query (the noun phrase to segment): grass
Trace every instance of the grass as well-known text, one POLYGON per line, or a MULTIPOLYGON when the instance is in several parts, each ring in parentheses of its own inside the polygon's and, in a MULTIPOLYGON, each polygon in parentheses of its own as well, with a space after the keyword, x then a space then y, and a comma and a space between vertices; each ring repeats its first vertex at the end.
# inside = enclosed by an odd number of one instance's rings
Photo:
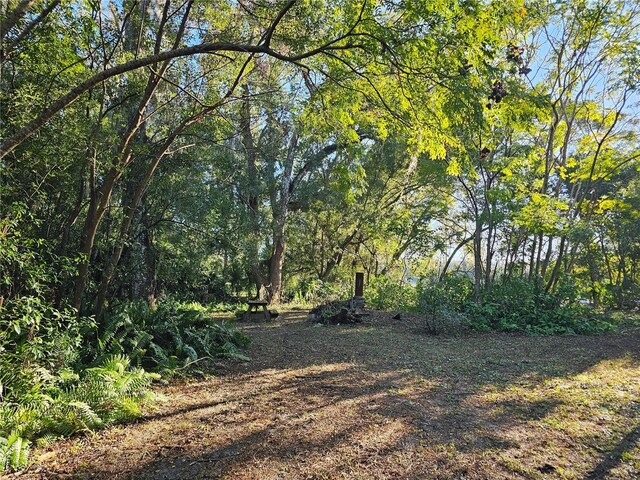
POLYGON ((640 478, 640 329, 602 336, 531 337, 502 334, 439 337, 425 336, 421 318, 407 316, 399 322, 386 313, 373 314, 366 325, 317 327, 304 321, 304 312, 289 312, 268 324, 244 324, 243 328, 254 340, 249 352, 253 362, 221 362, 219 376, 179 381, 161 389, 168 401, 135 425, 116 427, 89 437, 80 437, 39 450, 42 462, 21 475, 25 478, 82 478, 363 479, 488 479, 629 479, 640 478))

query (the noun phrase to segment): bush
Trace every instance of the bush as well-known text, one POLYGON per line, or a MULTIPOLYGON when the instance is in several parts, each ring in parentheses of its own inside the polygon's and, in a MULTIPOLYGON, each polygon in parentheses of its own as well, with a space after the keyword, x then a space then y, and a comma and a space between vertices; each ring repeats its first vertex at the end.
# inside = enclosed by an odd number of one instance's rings
POLYGON ((417 310, 431 315, 435 317, 447 312, 462 312, 464 308, 465 303, 470 299, 473 289, 471 281, 466 275, 453 273, 448 273, 441 279, 435 276, 421 279, 417 288, 417 310))
POLYGON ((141 415, 142 409, 152 398, 148 387, 159 375, 146 372, 142 367, 172 373, 206 357, 210 358, 222 356, 247 359, 240 351, 250 343, 247 337, 227 323, 219 323, 212 320, 207 310, 199 304, 161 303, 157 310, 153 310, 144 302, 128 302, 107 317, 99 330, 91 319, 76 317, 74 310, 54 309, 40 296, 14 296, 0 308, 0 470, 24 468, 31 443, 50 441, 82 431, 92 431, 114 423, 132 420, 141 415))
POLYGON ((564 279, 555 291, 548 293, 538 287, 538 283, 516 278, 510 278, 494 284, 490 292, 484 292, 477 303, 468 302, 464 307, 471 327, 478 330, 521 331, 529 333, 546 335, 571 333, 582 334, 602 333, 615 327, 607 317, 578 302, 578 290, 571 279, 564 279))
POLYGON ((399 284, 387 276, 379 276, 371 279, 365 290, 364 294, 367 304, 372 308, 382 310, 387 310, 394 309, 407 311, 414 309, 416 302, 416 291, 413 286, 404 284, 399 284))
POLYGON ((65 368, 55 376, 42 367, 21 368, 20 376, 31 381, 21 384, 29 386, 21 391, 15 385, 11 385, 11 395, 0 402, 0 471, 8 469, 20 469, 26 465, 31 441, 49 441, 68 436, 79 431, 92 431, 114 423, 135 419, 141 415, 142 409, 153 397, 148 387, 156 376, 139 368, 131 368, 128 357, 120 355, 107 358, 97 367, 86 369, 78 373, 65 368))
POLYGON ((62 281, 72 265, 69 261, 56 256, 49 250, 44 242, 25 235, 24 231, 36 224, 25 204, 11 204, 0 221, 0 367, 0 398, 7 398, 28 388, 29 375, 22 375, 22 370, 37 366, 51 370, 60 369, 76 361, 79 347, 82 343, 82 335, 92 324, 90 319, 77 317, 75 310, 63 306, 55 308, 51 300, 54 296, 54 287, 62 281))
POLYGON ((25 235, 38 223, 30 216, 28 207, 20 204, 12 204, 0 219, 0 330, 0 470, 19 469, 26 465, 31 441, 47 433, 46 422, 53 420, 64 403, 57 388, 60 378, 50 372, 65 372, 78 362, 80 347, 83 343, 83 335, 90 331, 94 325, 91 319, 78 317, 74 310, 64 306, 56 307, 52 305, 55 287, 62 282, 73 267, 72 261, 54 255, 45 242, 25 235))
POLYGON ((522 332, 547 335, 572 333, 581 334, 601 333, 612 329, 615 325, 604 315, 598 313, 591 308, 579 303, 579 290, 570 278, 564 279, 558 286, 555 292, 547 293, 540 289, 537 283, 517 278, 505 278, 494 284, 489 292, 482 292, 477 302, 472 300, 473 284, 466 275, 449 274, 442 279, 423 279, 418 286, 418 297, 417 309, 425 314, 427 330, 433 334, 450 332, 468 327, 478 331, 487 331, 522 332))
POLYGON ((61 368, 72 363, 77 359, 79 347, 82 343, 82 334, 94 326, 92 320, 88 318, 78 318, 75 312, 71 309, 58 309, 53 307, 43 298, 39 296, 22 296, 9 299, 0 309, 0 353, 11 354, 16 360, 16 364, 23 362, 39 364, 51 369, 61 368))
POLYGON ((473 289, 470 279, 465 275, 449 273, 441 279, 434 277, 422 279, 417 286, 416 309, 425 314, 425 328, 429 334, 449 334, 463 330, 467 327, 467 318, 463 312, 465 303, 469 300, 473 289))
POLYGON ((328 282, 313 279, 315 280, 305 280, 291 281, 285 291, 285 297, 291 303, 299 305, 315 305, 346 298, 351 296, 351 285, 347 283, 335 282, 328 282))
POLYGON ((213 312, 233 313, 240 309, 247 307, 245 303, 237 301, 229 301, 227 302, 218 302, 212 305, 207 308, 208 311, 213 312))

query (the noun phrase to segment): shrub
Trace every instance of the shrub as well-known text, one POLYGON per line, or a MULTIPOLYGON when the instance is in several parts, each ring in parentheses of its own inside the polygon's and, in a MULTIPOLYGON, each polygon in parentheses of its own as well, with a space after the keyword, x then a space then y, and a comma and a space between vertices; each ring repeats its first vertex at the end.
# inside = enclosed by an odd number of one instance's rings
POLYGON ((328 282, 315 279, 313 280, 299 280, 290 282, 285 291, 285 296, 291 303, 299 305, 315 305, 345 298, 351 296, 351 284, 343 282, 328 282))
POLYGON ((467 327, 467 318, 463 312, 465 303, 469 300, 472 290, 471 280, 465 275, 449 273, 441 279, 436 277, 421 279, 417 287, 416 304, 416 309, 425 314, 425 328, 429 334, 448 334, 460 331, 467 327))
POLYGON ((434 334, 445 333, 467 327, 480 331, 498 331, 511 332, 515 331, 546 335, 572 333, 581 334, 602 333, 615 327, 607 317, 578 302, 579 290, 569 278, 563 279, 554 292, 548 293, 538 287, 538 283, 518 278, 505 278, 493 284, 490 291, 483 291, 477 301, 472 300, 473 285, 468 277, 464 275, 449 274, 442 279, 423 279, 418 286, 418 310, 426 314, 426 329, 434 334))
POLYGON ((367 303, 371 308, 383 310, 397 309, 406 311, 414 308, 416 301, 416 291, 414 287, 410 285, 398 283, 387 276, 379 276, 371 279, 364 292, 365 298, 367 303))
POLYGON ((417 310, 426 313, 437 316, 445 312, 462 312, 465 304, 470 298, 473 288, 471 281, 466 275, 454 273, 448 273, 441 279, 435 276, 421 279, 417 288, 417 310))
POLYGON ((425 326, 427 333, 432 335, 451 334, 458 333, 467 329, 467 317, 463 313, 449 310, 441 309, 434 315, 426 314, 425 319, 425 326))
POLYGON ((246 304, 242 302, 234 301, 234 302, 231 301, 227 302, 218 302, 212 305, 208 309, 209 311, 214 312, 234 313, 236 311, 244 308, 246 304))
POLYGON ((477 303, 466 302, 465 308, 471 327, 478 330, 519 331, 546 335, 572 333, 581 334, 602 333, 615 327, 606 316, 598 313, 589 307, 578 303, 578 290, 570 278, 564 279, 555 291, 548 293, 538 287, 538 283, 510 277, 494 284, 490 292, 484 292, 477 303))

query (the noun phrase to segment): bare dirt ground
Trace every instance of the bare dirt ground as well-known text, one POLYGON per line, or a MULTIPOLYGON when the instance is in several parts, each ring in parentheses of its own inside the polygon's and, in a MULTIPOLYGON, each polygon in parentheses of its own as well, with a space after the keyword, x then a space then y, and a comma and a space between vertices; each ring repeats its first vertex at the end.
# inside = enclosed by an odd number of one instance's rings
POLYGON ((174 383, 158 389, 167 399, 136 424, 119 426, 88 436, 81 436, 35 452, 36 463, 19 478, 181 479, 497 479, 517 478, 640 479, 640 329, 616 335, 539 337, 488 334, 453 337, 434 337, 423 334, 419 317, 392 320, 392 313, 376 313, 364 324, 353 326, 318 326, 305 322, 306 312, 293 311, 268 324, 245 324, 241 327, 252 337, 251 362, 221 362, 216 376, 174 383))

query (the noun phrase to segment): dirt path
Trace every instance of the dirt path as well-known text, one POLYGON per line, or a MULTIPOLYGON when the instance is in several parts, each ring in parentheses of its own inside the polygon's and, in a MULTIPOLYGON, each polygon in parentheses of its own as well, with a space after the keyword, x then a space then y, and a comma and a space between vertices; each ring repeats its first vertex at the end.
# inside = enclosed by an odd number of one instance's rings
POLYGON ((390 314, 376 314, 365 325, 320 327, 304 322, 304 312, 290 312, 271 324, 250 324, 243 327, 254 341, 249 353, 253 361, 246 363, 225 362, 217 377, 175 384, 161 389, 168 400, 137 424, 112 428, 94 435, 70 440, 38 452, 41 462, 20 478, 187 479, 361 479, 640 478, 640 332, 599 337, 536 337, 485 335, 449 338, 420 335, 418 319, 393 320, 390 314))

